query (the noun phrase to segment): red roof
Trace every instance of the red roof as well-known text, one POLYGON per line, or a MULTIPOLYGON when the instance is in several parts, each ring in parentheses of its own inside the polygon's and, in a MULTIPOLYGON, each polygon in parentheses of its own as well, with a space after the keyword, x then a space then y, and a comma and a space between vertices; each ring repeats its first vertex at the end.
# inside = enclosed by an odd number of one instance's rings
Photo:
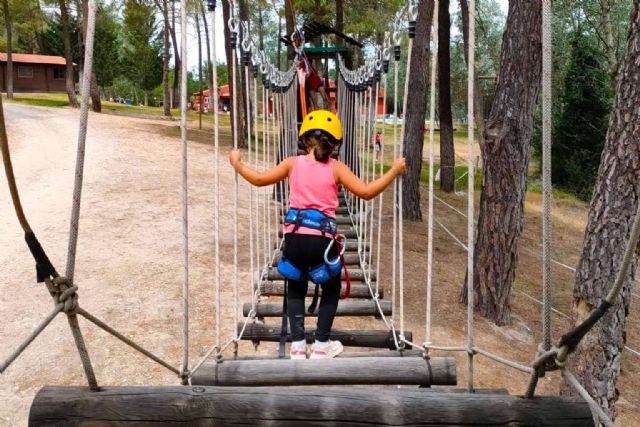
MULTIPOLYGON (((66 61, 64 57, 59 56, 39 55, 27 54, 23 54, 13 53, 12 58, 13 62, 20 63, 38 64, 59 65, 66 65, 66 61)), ((7 62, 7 53, 0 53, 0 62, 7 62)))
MULTIPOLYGON (((224 85, 220 87, 219 88, 219 97, 223 98, 227 98, 231 96, 230 95, 229 85, 224 85)), ((209 96, 209 89, 205 89, 202 91, 204 96, 209 96)), ((195 96, 199 96, 201 92, 196 92, 192 94, 195 96)))

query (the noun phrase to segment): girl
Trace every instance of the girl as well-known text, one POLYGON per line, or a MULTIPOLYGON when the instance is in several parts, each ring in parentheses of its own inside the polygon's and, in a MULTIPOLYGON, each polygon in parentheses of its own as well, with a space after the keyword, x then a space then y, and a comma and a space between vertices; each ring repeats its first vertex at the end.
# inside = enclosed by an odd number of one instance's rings
MULTIPOLYGON (((390 185, 396 177, 405 174, 405 159, 395 160, 391 169, 379 179, 367 184, 363 182, 343 163, 330 157, 342 141, 342 128, 339 118, 330 111, 316 110, 305 117, 299 132, 306 154, 288 158, 269 171, 259 173, 243 163, 237 150, 231 151, 229 158, 231 164, 244 179, 256 186, 264 186, 277 183, 288 177, 290 190, 290 207, 284 227, 285 242, 283 253, 283 260, 299 275, 298 280, 289 279, 287 302, 292 341, 290 353, 292 359, 306 359, 307 353, 304 325, 304 302, 308 287, 308 278, 314 279, 314 271, 327 265, 325 253, 335 234, 335 213, 338 206, 338 185, 342 186, 355 195, 366 200, 372 199, 390 185)), ((322 295, 319 307, 317 327, 310 358, 315 359, 335 357, 343 351, 343 345, 338 341, 329 340, 330 334, 340 295, 341 285, 341 276, 339 271, 322 283, 322 295)), ((330 260, 337 257, 337 245, 332 245, 328 254, 330 260)))

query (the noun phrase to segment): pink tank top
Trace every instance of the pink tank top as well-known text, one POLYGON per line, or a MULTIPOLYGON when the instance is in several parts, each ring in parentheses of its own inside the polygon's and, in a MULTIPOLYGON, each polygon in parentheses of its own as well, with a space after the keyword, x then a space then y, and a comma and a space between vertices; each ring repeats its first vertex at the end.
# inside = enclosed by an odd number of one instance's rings
MULTIPOLYGON (((296 156, 295 164, 289 176, 289 186, 290 190, 289 201, 290 208, 307 209, 316 209, 333 218, 336 218, 336 209, 338 205, 338 187, 335 181, 333 170, 335 161, 332 157, 325 163, 319 162, 310 158, 306 155, 296 156)), ((322 235, 321 231, 303 227, 299 227, 296 233, 310 235, 322 235)), ((283 229, 284 234, 290 233, 294 230, 294 225, 285 225, 283 229)))

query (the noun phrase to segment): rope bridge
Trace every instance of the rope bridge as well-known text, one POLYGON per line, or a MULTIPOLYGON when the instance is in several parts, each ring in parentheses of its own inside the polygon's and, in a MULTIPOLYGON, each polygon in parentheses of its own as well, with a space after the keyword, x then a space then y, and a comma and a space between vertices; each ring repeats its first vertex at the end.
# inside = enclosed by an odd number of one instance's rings
MULTIPOLYGON (((215 208, 214 231, 215 343, 191 366, 189 351, 189 276, 186 31, 182 35, 181 128, 182 156, 183 290, 183 354, 179 369, 154 355, 79 306, 74 271, 81 199, 96 7, 96 0, 90 0, 75 181, 66 275, 60 277, 28 224, 15 184, 0 101, 1 147, 14 207, 37 266, 38 280, 45 282, 56 307, 0 366, 1 374, 60 312, 66 313, 89 385, 88 390, 75 387, 46 387, 37 394, 30 415, 30 425, 49 425, 55 420, 64 420, 65 425, 107 421, 112 425, 142 425, 160 421, 188 425, 198 418, 198 423, 272 423, 296 425, 301 422, 345 424, 364 423, 433 425, 522 424, 551 425, 593 425, 592 414, 606 425, 614 425, 569 372, 564 373, 588 404, 570 397, 534 397, 537 379, 547 371, 561 368, 581 339, 618 296, 634 250, 628 249, 616 285, 603 303, 582 325, 564 336, 556 347, 550 343, 550 165, 550 0, 543 0, 543 31, 544 195, 544 341, 533 364, 528 366, 485 351, 473 343, 473 275, 469 275, 467 343, 456 345, 436 345, 431 340, 432 310, 434 131, 438 13, 434 13, 432 28, 426 312, 424 341, 416 344, 413 333, 405 329, 404 240, 401 179, 395 181, 391 202, 382 195, 368 202, 341 191, 337 222, 348 239, 345 258, 353 285, 349 298, 339 304, 337 316, 378 317, 380 329, 362 330, 336 329, 331 336, 346 346, 363 347, 369 351, 347 352, 334 360, 291 360, 266 356, 240 356, 240 341, 280 341, 280 327, 268 323, 267 317, 283 317, 282 302, 269 302, 286 294, 283 278, 274 267, 282 249, 281 223, 288 203, 288 186, 285 181, 274 188, 249 188, 248 266, 239 266, 239 181, 236 173, 232 198, 234 210, 233 299, 235 334, 224 338, 221 330, 220 221, 220 156, 218 112, 214 107, 213 151, 215 208), (78 323, 77 314, 178 375, 184 385, 168 387, 99 387, 78 323), (474 387, 474 357, 479 355, 532 376, 524 399, 497 391, 481 391, 474 387), (457 385, 456 368, 453 357, 433 357, 430 351, 465 352, 468 356, 468 393, 435 393, 420 389, 345 389, 273 388, 277 386, 358 385, 457 385), (384 288, 380 283, 382 234, 391 227, 391 282, 384 288), (383 222, 383 203, 387 200, 393 210, 391 225, 383 222), (252 300, 239 307, 240 286, 246 286, 252 300), (251 281, 239 284, 239 268, 248 269, 251 281)), ((237 89, 245 84, 249 165, 261 170, 297 153, 297 102, 305 81, 297 78, 296 62, 286 71, 277 70, 257 48, 248 27, 235 16, 235 3, 229 0, 232 16, 228 23, 233 51, 232 67, 234 148, 238 147, 237 89), (243 67, 245 82, 237 82, 237 68, 243 67)), ((350 70, 340 58, 337 65, 337 111, 344 125, 345 140, 338 156, 363 180, 370 181, 384 173, 384 145, 379 160, 372 153, 371 146, 376 124, 378 95, 383 89, 386 101, 388 74, 393 72, 394 112, 392 154, 395 159, 403 154, 404 122, 398 127, 399 72, 403 38, 408 35, 407 70, 411 68, 411 57, 420 1, 410 0, 396 16, 382 46, 377 46, 371 59, 358 69, 350 70)), ((474 121, 473 106, 474 80, 475 0, 469 3, 468 174, 468 271, 473 271, 474 221, 474 121)), ((640 215, 636 216, 628 247, 636 246, 640 232, 640 215)), ((212 56, 216 57, 215 1, 209 1, 214 40, 212 56)), ((182 29, 187 27, 186 0, 181 1, 182 29)), ((405 80, 403 112, 408 101, 408 79, 405 80)), ((218 92, 212 90, 213 105, 218 105, 218 92)), ((218 87, 215 66, 211 86, 218 87)))

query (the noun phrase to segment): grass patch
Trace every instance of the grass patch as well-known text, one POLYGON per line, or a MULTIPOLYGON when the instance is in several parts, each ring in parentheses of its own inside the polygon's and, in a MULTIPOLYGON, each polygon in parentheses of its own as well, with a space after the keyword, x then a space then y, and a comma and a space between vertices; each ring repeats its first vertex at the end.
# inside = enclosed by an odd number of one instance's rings
POLYGON ((9 102, 13 102, 28 105, 47 107, 52 107, 56 108, 69 106, 68 98, 66 94, 56 93, 15 93, 13 100, 6 100, 9 102))
MULTIPOLYGON (((543 189, 542 180, 539 176, 533 177, 529 176, 527 184, 527 192, 541 194, 543 189)), ((553 191, 552 194, 554 199, 559 200, 581 200, 571 193, 561 188, 553 187, 553 191)))

